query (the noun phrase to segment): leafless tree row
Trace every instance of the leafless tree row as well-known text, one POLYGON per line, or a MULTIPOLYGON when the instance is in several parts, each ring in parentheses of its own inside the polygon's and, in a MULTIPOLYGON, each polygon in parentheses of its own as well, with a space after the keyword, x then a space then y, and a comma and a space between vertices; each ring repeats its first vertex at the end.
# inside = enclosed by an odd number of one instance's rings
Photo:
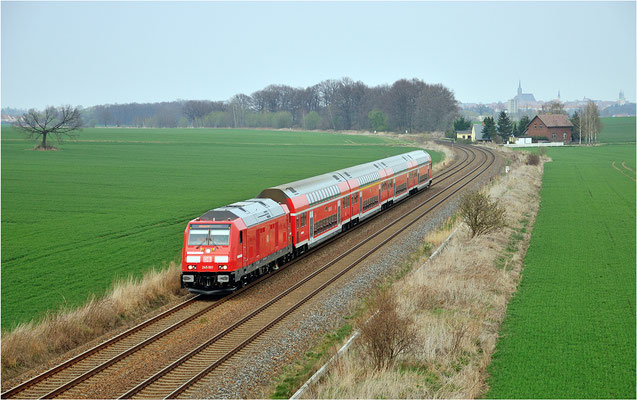
POLYGON ((589 101, 580 116, 580 126, 581 130, 580 137, 580 145, 584 139, 584 143, 590 144, 598 142, 598 136, 602 129, 602 123, 600 119, 599 109, 593 101, 589 101))
POLYGON ((341 130, 384 129, 401 132, 408 131, 428 131, 443 130, 449 127, 460 109, 452 92, 444 86, 428 84, 418 79, 401 79, 392 84, 369 87, 362 82, 346 78, 336 80, 327 80, 305 88, 297 88, 285 85, 270 85, 249 95, 238 93, 225 102, 197 100, 144 104, 101 105, 85 110, 84 117, 89 125, 118 126, 147 126, 166 127, 187 126, 200 127, 204 126, 219 127, 259 127, 325 129, 341 130), (372 110, 375 118, 381 117, 386 124, 375 125, 370 120, 372 110))

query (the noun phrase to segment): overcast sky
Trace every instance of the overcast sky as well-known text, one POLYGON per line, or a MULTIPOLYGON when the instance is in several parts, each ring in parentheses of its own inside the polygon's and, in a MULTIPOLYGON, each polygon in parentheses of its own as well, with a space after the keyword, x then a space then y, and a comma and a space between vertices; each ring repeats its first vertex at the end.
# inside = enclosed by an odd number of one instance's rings
POLYGON ((236 93, 250 94, 270 84, 285 84, 303 88, 325 79, 349 77, 371 86, 389 83, 401 78, 416 78, 450 87, 460 102, 491 102, 514 97, 520 79, 524 90, 543 100, 555 99, 559 89, 563 100, 588 98, 614 100, 623 89, 628 100, 635 101, 636 71, 636 2, 370 2, 305 2, 253 3, 200 2, 188 3, 154 2, 1 2, 2 107, 24 108, 66 104, 87 106, 109 103, 172 101, 178 99, 226 100, 236 93))

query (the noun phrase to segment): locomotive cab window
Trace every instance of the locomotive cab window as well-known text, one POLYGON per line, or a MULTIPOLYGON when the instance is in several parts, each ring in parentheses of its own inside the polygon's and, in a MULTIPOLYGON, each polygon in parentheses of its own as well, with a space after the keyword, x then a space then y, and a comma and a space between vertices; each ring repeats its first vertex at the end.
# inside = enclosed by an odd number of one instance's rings
POLYGON ((188 245, 191 246, 213 245, 220 246, 226 246, 229 244, 230 228, 230 224, 217 224, 195 225, 194 224, 190 226, 188 238, 188 245))

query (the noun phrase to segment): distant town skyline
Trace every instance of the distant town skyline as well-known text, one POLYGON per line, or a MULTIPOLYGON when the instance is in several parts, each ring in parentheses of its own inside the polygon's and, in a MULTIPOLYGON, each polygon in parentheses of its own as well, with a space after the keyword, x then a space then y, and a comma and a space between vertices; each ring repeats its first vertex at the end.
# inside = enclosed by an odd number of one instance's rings
POLYGON ((551 101, 560 90, 562 100, 617 100, 621 89, 627 101, 635 102, 636 82, 635 51, 635 2, 303 2, 21 2, 1 1, 2 18, 2 107, 27 108, 66 104, 89 106, 100 104, 172 101, 178 99, 226 100, 238 93, 250 94, 272 83, 304 88, 326 79, 352 78, 371 86, 390 84, 400 78, 417 78, 429 83, 439 83, 454 91, 457 100, 463 103, 506 102, 514 96, 520 80, 524 91, 533 94, 537 100, 551 101))

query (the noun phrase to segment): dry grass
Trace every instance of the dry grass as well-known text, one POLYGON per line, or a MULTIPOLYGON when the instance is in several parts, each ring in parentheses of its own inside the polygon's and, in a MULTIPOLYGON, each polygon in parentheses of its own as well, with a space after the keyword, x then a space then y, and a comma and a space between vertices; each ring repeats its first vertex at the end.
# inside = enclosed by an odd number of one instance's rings
POLYGON ((92 340, 115 328, 122 326, 131 320, 184 295, 179 283, 180 268, 175 263, 171 263, 168 268, 161 270, 151 270, 140 279, 129 278, 115 283, 112 289, 101 299, 93 298, 80 308, 74 309, 61 309, 44 317, 41 321, 21 324, 11 331, 2 334, 1 362, 3 382, 92 340))
POLYGON ((540 161, 540 156, 537 154, 529 154, 527 157, 527 165, 539 165, 540 161))
POLYGON ((431 243, 431 245, 434 249, 440 246, 449 236, 455 228, 456 224, 455 218, 448 218, 442 225, 440 228, 435 231, 431 232, 426 235, 424 239, 425 243, 431 243))
MULTIPOLYGON (((530 236, 530 229, 538 209, 542 166, 525 166, 526 156, 513 153, 507 155, 511 164, 511 172, 489 188, 489 194, 507 206, 508 228, 472 239, 466 226, 461 226, 442 253, 422 268, 409 274, 390 288, 397 300, 401 312, 413 319, 416 330, 416 347, 409 353, 398 358, 394 366, 378 371, 372 369, 359 348, 355 347, 337 363, 323 380, 304 394, 309 398, 476 398, 486 393, 485 372, 495 348, 499 327, 505 315, 507 302, 515 291, 519 281, 522 264, 530 236), (513 236, 522 238, 512 245, 513 236)), ((443 242, 437 233, 426 239, 443 242)), ((452 227, 448 225, 446 232, 450 232, 452 227)))

